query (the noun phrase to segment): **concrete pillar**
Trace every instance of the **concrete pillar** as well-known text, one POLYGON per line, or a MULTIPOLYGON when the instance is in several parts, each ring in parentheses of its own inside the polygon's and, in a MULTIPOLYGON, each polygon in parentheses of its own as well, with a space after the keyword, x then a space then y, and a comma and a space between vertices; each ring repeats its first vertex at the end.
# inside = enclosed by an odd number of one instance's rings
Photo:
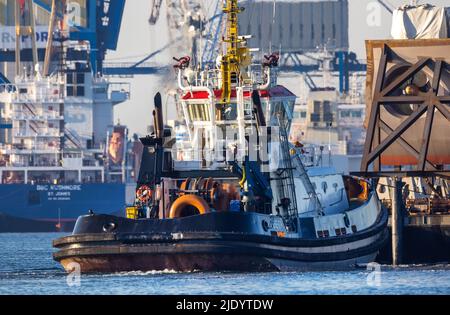
POLYGON ((393 178, 394 189, 392 197, 392 211, 391 218, 392 240, 392 251, 393 265, 396 266, 402 263, 403 249, 403 223, 404 225, 403 211, 402 188, 403 184, 400 178, 393 178))

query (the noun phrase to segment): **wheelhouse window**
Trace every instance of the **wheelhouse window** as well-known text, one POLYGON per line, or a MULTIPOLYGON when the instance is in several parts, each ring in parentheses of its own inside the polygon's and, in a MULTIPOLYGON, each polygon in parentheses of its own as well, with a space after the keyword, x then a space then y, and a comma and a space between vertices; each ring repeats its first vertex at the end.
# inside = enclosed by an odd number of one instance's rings
POLYGON ((210 114, 210 105, 208 104, 188 104, 187 107, 188 112, 190 120, 193 121, 208 121, 211 119, 210 114))

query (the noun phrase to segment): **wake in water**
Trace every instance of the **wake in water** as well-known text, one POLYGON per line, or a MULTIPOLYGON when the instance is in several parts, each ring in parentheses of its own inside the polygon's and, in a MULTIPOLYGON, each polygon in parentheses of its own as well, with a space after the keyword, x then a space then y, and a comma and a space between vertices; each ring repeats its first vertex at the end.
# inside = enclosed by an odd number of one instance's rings
POLYGON ((189 272, 181 272, 173 270, 166 269, 165 270, 161 270, 141 271, 137 271, 121 272, 108 274, 106 275, 113 276, 145 276, 152 275, 171 274, 177 274, 192 273, 197 271, 189 272))
POLYGON ((418 271, 422 270, 427 271, 437 271, 450 270, 450 264, 446 262, 441 262, 443 263, 433 264, 405 264, 396 266, 390 265, 380 265, 382 269, 387 270, 405 270, 412 271, 416 270, 418 271))

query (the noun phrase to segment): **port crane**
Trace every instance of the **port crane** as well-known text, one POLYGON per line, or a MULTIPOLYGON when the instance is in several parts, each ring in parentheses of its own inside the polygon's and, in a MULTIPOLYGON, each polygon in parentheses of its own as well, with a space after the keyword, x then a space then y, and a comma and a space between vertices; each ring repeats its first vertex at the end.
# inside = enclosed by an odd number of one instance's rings
POLYGON ((149 25, 155 25, 160 18, 162 5, 165 3, 166 9, 166 22, 168 26, 169 34, 169 43, 166 48, 171 47, 173 52, 188 51, 190 56, 195 58, 191 61, 195 64, 202 63, 213 63, 219 52, 219 47, 223 24, 223 16, 222 7, 223 1, 219 0, 211 2, 207 1, 189 0, 176 1, 172 0, 152 0, 151 10, 149 20, 149 25), (196 56, 202 56, 197 61, 196 56))
MULTIPOLYGON (((150 53, 142 59, 136 62, 119 63, 113 62, 103 62, 107 51, 115 49, 120 31, 120 24, 126 0, 121 0, 109 2, 114 14, 106 30, 102 30, 101 20, 97 18, 102 9, 102 5, 105 1, 88 0, 86 4, 87 16, 86 25, 70 27, 69 40, 84 41, 88 42, 91 48, 91 52, 89 56, 93 72, 108 75, 141 75, 161 73, 168 68, 150 62, 153 57, 171 48, 172 55, 179 57, 183 55, 198 56, 198 60, 190 60, 194 64, 214 64, 218 54, 222 52, 221 40, 224 34, 225 17, 222 11, 224 0, 207 1, 197 0, 152 0, 149 21, 150 25, 156 24, 161 18, 164 6, 166 7, 167 23, 169 31, 169 42, 157 50, 150 53), (112 39, 105 40, 105 36, 112 39)), ((343 51, 336 53, 333 71, 338 71, 340 75, 340 91, 347 91, 349 87, 348 79, 350 71, 365 71, 365 64, 360 64, 357 60, 355 54, 343 51)), ((12 62, 20 57, 24 61, 31 61, 36 65, 36 58, 44 64, 44 71, 49 63, 49 56, 55 53, 50 49, 40 49, 34 50, 26 49, 17 57, 17 51, 0 51, 0 62, 12 62)), ((282 55, 279 68, 306 74, 319 68, 319 64, 304 64, 291 57, 282 55)), ((35 7, 51 13, 53 2, 60 3, 62 1, 55 1, 31 0, 35 7)), ((79 56, 79 52, 73 51, 67 51, 67 59, 77 58, 85 60, 87 56, 79 56)), ((0 74, 0 81, 7 82, 7 78, 0 74)), ((57 13, 53 16, 58 20, 62 13, 57 13)), ((20 29, 26 31, 26 26, 20 29)))

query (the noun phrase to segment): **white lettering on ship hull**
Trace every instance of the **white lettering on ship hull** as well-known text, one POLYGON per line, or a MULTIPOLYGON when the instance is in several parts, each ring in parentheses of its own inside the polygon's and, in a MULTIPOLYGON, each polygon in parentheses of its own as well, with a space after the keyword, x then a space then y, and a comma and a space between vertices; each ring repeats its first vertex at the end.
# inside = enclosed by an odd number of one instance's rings
POLYGON ((81 185, 37 185, 36 188, 37 191, 80 191, 82 190, 81 185))
POLYGON ((71 201, 72 199, 72 192, 80 191, 82 190, 81 185, 37 185, 36 188, 37 191, 46 192, 47 201, 71 201))

